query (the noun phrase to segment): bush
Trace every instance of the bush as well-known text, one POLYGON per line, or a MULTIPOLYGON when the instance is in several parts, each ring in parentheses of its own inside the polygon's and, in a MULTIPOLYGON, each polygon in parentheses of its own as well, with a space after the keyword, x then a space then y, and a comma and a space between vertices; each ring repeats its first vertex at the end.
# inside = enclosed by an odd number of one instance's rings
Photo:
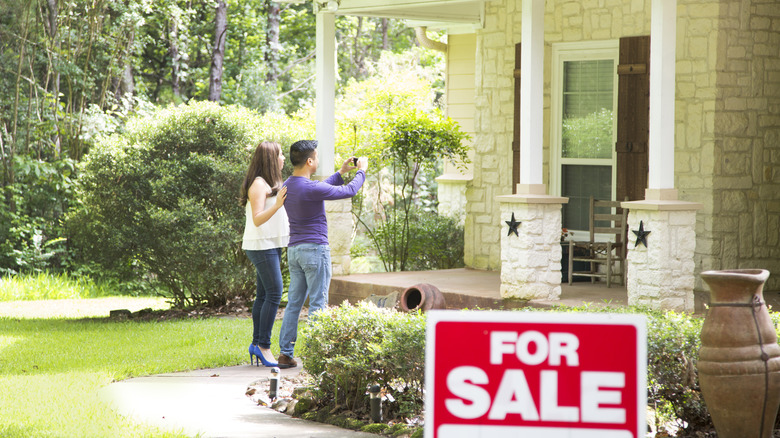
POLYGON ((10 172, 13 176, 13 182, 8 184, 0 184, 0 274, 29 274, 52 270, 60 271, 68 263, 61 219, 70 204, 73 193, 73 184, 72 175, 75 168, 74 161, 66 158, 47 161, 23 155, 13 156, 10 172))
MULTIPOLYGON (((423 403, 422 387, 424 366, 425 314, 405 314, 390 310, 379 309, 369 304, 361 303, 353 307, 345 304, 322 312, 310 322, 302 337, 305 348, 302 355, 304 368, 316 377, 319 389, 323 395, 319 404, 330 407, 336 406, 362 413, 369 408, 365 388, 376 382, 396 399, 393 403, 384 402, 385 420, 422 415, 423 403)), ((656 410, 656 420, 660 424, 673 424, 681 430, 680 436, 693 436, 697 432, 713 430, 712 422, 701 395, 696 368, 700 341, 699 336, 703 321, 700 317, 682 313, 653 311, 639 308, 586 307, 554 307, 555 312, 573 312, 644 313, 647 317, 647 371, 648 405, 656 410)), ((780 313, 770 312, 772 319, 780 329, 780 313)), ((518 311, 546 311, 541 309, 523 308, 518 311)))
POLYGON ((385 394, 390 394, 396 401, 384 403, 383 412, 384 421, 419 414, 423 407, 425 320, 423 314, 404 314, 388 309, 380 309, 372 304, 362 303, 352 307, 346 303, 340 306, 324 310, 311 319, 299 338, 303 347, 303 368, 314 376, 321 397, 318 401, 321 407, 339 408, 352 411, 360 415, 370 412, 367 390, 372 384, 379 384, 385 394))
POLYGON ((257 129, 261 124, 258 114, 236 107, 221 107, 208 101, 158 110, 150 116, 131 120, 125 133, 106 138, 93 148, 82 163, 78 194, 79 206, 69 218, 68 223, 75 247, 83 260, 91 260, 127 278, 145 278, 154 284, 161 285, 176 306, 201 305, 221 305, 236 294, 251 296, 255 276, 241 249, 245 210, 237 204, 238 192, 251 152, 259 139, 257 129))
MULTIPOLYGON (((408 223, 409 231, 409 240, 406 255, 405 270, 428 270, 449 269, 463 266, 464 248, 464 229, 457 219, 439 215, 434 212, 416 211, 408 223)), ((401 243, 397 241, 403 238, 401 230, 403 226, 403 220, 385 222, 374 231, 375 243, 379 248, 380 258, 386 266, 397 265, 401 255, 401 243)))

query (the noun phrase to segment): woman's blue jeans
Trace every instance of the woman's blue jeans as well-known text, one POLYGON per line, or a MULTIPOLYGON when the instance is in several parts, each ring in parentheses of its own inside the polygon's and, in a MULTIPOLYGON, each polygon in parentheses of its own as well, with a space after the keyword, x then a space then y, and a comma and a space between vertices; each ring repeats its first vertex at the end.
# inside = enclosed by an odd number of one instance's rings
POLYGON ((280 265, 282 248, 275 248, 267 250, 245 250, 246 255, 256 268, 256 297, 252 308, 253 328, 253 338, 252 343, 264 348, 270 348, 271 342, 270 338, 283 290, 283 284, 280 265))

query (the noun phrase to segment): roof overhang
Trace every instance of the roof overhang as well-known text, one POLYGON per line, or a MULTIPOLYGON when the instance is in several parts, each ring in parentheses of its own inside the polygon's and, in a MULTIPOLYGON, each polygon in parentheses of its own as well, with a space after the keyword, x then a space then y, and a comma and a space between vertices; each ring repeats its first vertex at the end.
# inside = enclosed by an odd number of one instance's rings
POLYGON ((406 20, 411 27, 426 26, 433 28, 472 27, 470 28, 481 27, 484 19, 484 3, 491 0, 329 0, 276 0, 280 2, 298 3, 309 2, 314 3, 315 10, 332 8, 333 12, 338 15, 360 16, 406 20))

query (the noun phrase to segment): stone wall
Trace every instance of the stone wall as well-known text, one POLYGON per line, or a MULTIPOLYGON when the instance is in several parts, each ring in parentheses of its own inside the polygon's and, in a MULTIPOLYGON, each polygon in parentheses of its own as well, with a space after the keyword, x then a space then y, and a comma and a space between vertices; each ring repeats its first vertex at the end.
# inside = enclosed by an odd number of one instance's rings
MULTIPOLYGON (((761 268, 772 271, 766 286, 767 290, 780 290, 780 50, 780 2, 773 0, 725 0, 720 2, 719 14, 708 21, 718 20, 716 37, 709 40, 707 49, 718 54, 713 76, 716 98, 711 117, 714 139, 712 147, 700 152, 710 168, 704 171, 711 175, 712 219, 707 218, 700 241, 708 242, 707 252, 701 252, 703 269, 761 268)), ((691 15, 700 9, 690 6, 691 15)))
POLYGON ((353 217, 351 212, 352 204, 352 198, 324 202, 328 224, 328 235, 331 252, 332 273, 334 276, 339 275, 346 275, 350 273, 351 259, 350 253, 353 229, 353 217))

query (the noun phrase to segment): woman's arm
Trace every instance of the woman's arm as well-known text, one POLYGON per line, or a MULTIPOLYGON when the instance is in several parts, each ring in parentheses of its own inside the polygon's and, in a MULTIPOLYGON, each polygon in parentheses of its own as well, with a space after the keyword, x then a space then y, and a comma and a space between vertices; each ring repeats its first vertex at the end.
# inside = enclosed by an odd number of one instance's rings
POLYGON ((286 186, 278 191, 275 205, 267 210, 265 210, 266 199, 270 195, 271 189, 263 179, 259 178, 254 180, 248 191, 248 198, 251 206, 253 222, 255 226, 260 226, 269 220, 283 205, 286 198, 287 189, 286 186))

